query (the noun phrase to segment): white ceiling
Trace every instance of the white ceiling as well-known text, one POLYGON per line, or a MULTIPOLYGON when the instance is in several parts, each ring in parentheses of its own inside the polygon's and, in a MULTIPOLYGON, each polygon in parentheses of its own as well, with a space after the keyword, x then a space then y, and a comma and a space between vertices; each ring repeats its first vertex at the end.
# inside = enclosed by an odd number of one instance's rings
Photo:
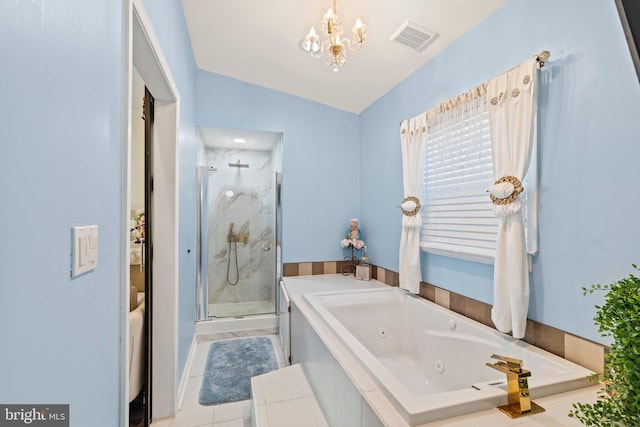
POLYGON ((337 0, 337 14, 342 18, 345 35, 350 34, 356 19, 360 18, 368 27, 368 36, 360 52, 347 52, 347 62, 339 72, 333 72, 323 59, 312 59, 297 46, 312 25, 320 32, 320 19, 332 4, 331 0, 282 0, 275 2, 260 0, 182 0, 191 41, 198 68, 325 104, 358 114, 398 83, 504 4, 506 0, 337 0), (416 52, 390 41, 391 35, 408 19, 427 29, 438 33, 438 37, 422 52, 416 52))
POLYGON ((249 150, 270 151, 274 149, 275 145, 281 138, 281 134, 276 132, 230 129, 219 128, 199 127, 198 130, 201 138, 206 147, 215 148, 249 150), (235 138, 241 138, 247 141, 243 143, 237 143, 232 140, 235 138))

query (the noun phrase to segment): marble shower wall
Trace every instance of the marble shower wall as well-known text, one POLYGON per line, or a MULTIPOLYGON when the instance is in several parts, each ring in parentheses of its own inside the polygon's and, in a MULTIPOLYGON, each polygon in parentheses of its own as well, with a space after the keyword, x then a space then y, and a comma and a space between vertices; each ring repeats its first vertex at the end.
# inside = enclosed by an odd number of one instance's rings
POLYGON ((210 304, 255 301, 273 301, 275 293, 275 176, 271 152, 251 150, 206 149, 207 165, 214 166, 218 170, 209 174, 208 193, 208 298, 210 304), (231 222, 235 233, 249 233, 249 239, 247 244, 241 242, 231 243, 231 253, 227 239, 231 222), (235 257, 237 253, 239 279, 237 285, 230 285, 227 281, 227 269, 229 264, 229 278, 232 283, 236 281, 235 257), (238 159, 242 164, 249 164, 249 168, 240 168, 228 167, 229 163, 237 163, 238 159))

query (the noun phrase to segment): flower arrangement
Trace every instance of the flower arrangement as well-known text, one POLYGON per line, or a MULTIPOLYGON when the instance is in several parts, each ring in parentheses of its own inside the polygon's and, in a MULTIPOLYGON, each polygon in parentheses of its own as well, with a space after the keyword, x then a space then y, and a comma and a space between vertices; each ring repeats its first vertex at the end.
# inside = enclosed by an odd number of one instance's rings
POLYGON ((130 221, 130 228, 131 238, 137 243, 144 241, 145 235, 145 215, 143 210, 138 210, 135 217, 130 221))
POLYGON ((341 246, 344 248, 352 247, 358 250, 363 249, 361 248, 365 247, 365 242, 361 240, 355 239, 343 239, 341 242, 341 246))
POLYGON ((355 250, 363 250, 363 262, 368 265, 368 258, 366 255, 366 246, 364 241, 360 239, 361 233, 358 224, 358 219, 353 217, 350 221, 350 227, 346 230, 345 237, 341 241, 341 248, 351 248, 351 257, 345 257, 344 262, 341 268, 342 275, 348 275, 352 269, 355 276, 356 270, 356 266, 360 264, 361 262, 354 253, 355 250))

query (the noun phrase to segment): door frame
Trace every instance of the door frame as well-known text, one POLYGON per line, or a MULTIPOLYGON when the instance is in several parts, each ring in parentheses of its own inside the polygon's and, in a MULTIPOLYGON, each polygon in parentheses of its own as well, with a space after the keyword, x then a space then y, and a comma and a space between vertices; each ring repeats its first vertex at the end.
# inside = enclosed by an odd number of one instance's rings
POLYGON ((121 257, 121 312, 120 327, 121 339, 120 388, 121 426, 126 427, 129 422, 129 353, 130 349, 129 320, 129 261, 130 253, 128 228, 131 204, 129 187, 131 179, 131 110, 132 70, 134 65, 155 99, 154 146, 154 209, 153 230, 162 231, 154 233, 154 256, 151 268, 154 275, 152 307, 154 311, 163 316, 153 316, 151 325, 152 355, 152 420, 176 416, 178 400, 178 223, 178 176, 179 154, 178 147, 180 99, 178 90, 142 0, 123 0, 122 129, 122 140, 121 257))
MULTIPOLYGON (((145 230, 144 241, 142 250, 146 260, 146 265, 153 265, 154 197, 153 185, 154 163, 153 159, 154 147, 154 131, 155 99, 145 84, 143 102, 144 136, 144 202, 145 230)), ((153 268, 144 268, 145 304, 143 336, 145 383, 143 388, 145 395, 143 408, 144 412, 144 427, 150 426, 152 418, 152 404, 153 400, 152 391, 153 383, 152 371, 153 367, 152 346, 153 301, 153 268)))

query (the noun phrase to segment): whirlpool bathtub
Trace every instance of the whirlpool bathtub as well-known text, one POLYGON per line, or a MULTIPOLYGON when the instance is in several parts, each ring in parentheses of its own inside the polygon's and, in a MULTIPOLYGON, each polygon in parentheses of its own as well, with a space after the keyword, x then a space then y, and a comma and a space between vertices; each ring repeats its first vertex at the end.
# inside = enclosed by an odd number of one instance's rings
POLYGON ((590 371, 566 360, 521 341, 397 288, 325 292, 303 294, 306 300, 331 330, 341 344, 347 347, 408 424, 413 425, 492 408, 507 403, 506 376, 486 366, 486 362, 497 362, 490 357, 495 354, 523 360, 523 367, 531 372, 529 387, 532 399, 588 386, 590 371))

